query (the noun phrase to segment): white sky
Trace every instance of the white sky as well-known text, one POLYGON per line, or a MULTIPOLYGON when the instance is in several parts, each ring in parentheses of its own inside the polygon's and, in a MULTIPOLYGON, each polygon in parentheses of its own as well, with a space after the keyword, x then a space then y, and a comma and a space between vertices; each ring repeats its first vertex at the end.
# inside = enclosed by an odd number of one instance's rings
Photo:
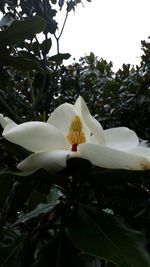
POLYGON ((124 64, 122 63, 139 64, 142 53, 141 48, 141 40, 147 40, 150 33, 150 0, 94 0, 90 3, 84 0, 84 8, 80 4, 76 9, 76 13, 70 12, 60 43, 60 52, 68 52, 77 59, 93 51, 98 58, 103 58, 108 61, 112 61, 116 70, 124 64))

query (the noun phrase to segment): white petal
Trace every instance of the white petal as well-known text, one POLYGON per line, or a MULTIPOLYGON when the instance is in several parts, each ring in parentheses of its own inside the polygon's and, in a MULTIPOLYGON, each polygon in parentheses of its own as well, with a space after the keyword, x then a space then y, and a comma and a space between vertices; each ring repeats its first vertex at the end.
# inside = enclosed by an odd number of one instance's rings
POLYGON ((77 113, 78 114, 79 114, 86 125, 94 136, 97 142, 101 144, 104 144, 105 142, 104 133, 103 129, 101 125, 90 113, 85 102, 81 96, 80 95, 76 101, 74 106, 77 113))
POLYGON ((139 143, 139 140, 135 132, 125 127, 118 127, 116 128, 112 128, 104 131, 105 138, 106 144, 106 146, 113 148, 119 149, 120 150, 124 150, 129 149, 135 147, 137 147, 139 143))
POLYGON ((7 125, 11 125, 12 128, 14 126, 17 125, 14 121, 7 117, 4 117, 3 114, 0 114, 0 123, 3 128, 4 129, 7 125))
POLYGON ((140 170, 143 170, 150 169, 150 162, 147 157, 142 156, 135 154, 136 155, 133 154, 107 147, 102 145, 96 144, 82 144, 78 146, 78 150, 82 157, 89 160, 94 165, 105 168, 118 169, 140 170))
POLYGON ((150 161, 150 148, 148 147, 139 147, 131 149, 130 148, 129 152, 135 155, 137 155, 145 157, 149 159, 150 161))
POLYGON ((74 110, 74 109, 73 105, 69 104, 70 103, 65 103, 56 108, 49 118, 47 122, 50 124, 54 125, 56 127, 61 130, 62 133, 66 136, 68 134, 69 128, 71 124, 71 122, 73 118, 76 114, 74 110))
MULTIPOLYGON (((61 130, 62 133, 66 136, 68 135, 69 129, 71 125, 72 119, 73 121, 74 116, 78 115, 80 115, 75 112, 74 106, 68 103, 66 103, 59 106, 59 107, 55 109, 51 116, 49 118, 47 122, 50 124, 54 125, 56 127, 61 130)), ((90 133, 84 122, 81 119, 83 127, 83 131, 86 137, 86 140, 88 140, 90 133)))
POLYGON ((9 125, 5 127, 4 131, 3 132, 3 136, 8 140, 25 148, 33 152, 44 152, 52 150, 63 149, 69 149, 70 147, 68 142, 61 132, 56 128, 54 126, 47 123, 34 121, 33 122, 29 122, 23 123, 14 127, 10 129, 9 130, 9 125))
POLYGON ((146 140, 139 139, 139 142, 138 147, 149 147, 148 141, 146 140))
POLYGON ((56 150, 56 151, 47 152, 39 153, 34 153, 32 154, 20 163, 18 164, 17 168, 21 170, 22 171, 39 170, 37 169, 43 168, 50 172, 56 172, 61 170, 65 168, 66 166, 66 160, 68 159, 71 152, 71 151, 60 150, 56 150))

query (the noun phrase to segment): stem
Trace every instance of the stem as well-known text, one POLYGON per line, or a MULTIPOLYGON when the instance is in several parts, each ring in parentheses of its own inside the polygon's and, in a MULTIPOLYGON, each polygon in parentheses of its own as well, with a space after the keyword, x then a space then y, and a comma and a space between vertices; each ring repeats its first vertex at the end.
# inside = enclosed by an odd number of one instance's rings
POLYGON ((60 238, 58 246, 57 258, 56 263, 56 267, 60 267, 60 260, 62 245, 62 240, 63 238, 61 232, 60 234, 60 238))
POLYGON ((68 16, 68 11, 66 11, 66 15, 64 20, 62 28, 58 37, 58 41, 60 39, 64 29, 68 16))
POLYGON ((65 25, 68 17, 68 11, 66 11, 66 13, 65 18, 63 23, 62 28, 58 37, 57 37, 55 33, 54 34, 55 40, 56 38, 57 49, 57 53, 58 55, 60 51, 59 46, 59 41, 61 37, 64 30, 65 25))
MULTIPOLYGON (((47 66, 47 57, 46 56, 47 52, 46 54, 47 48, 47 44, 48 36, 46 32, 45 34, 45 49, 43 50, 45 50, 43 54, 44 59, 43 57, 44 64, 45 70, 47 66)), ((47 10, 49 6, 49 2, 50 1, 47 0, 43 1, 44 13, 44 18, 48 17, 47 16, 47 10)))
POLYGON ((57 50, 57 54, 59 54, 59 39, 54 33, 54 36, 56 40, 57 50))

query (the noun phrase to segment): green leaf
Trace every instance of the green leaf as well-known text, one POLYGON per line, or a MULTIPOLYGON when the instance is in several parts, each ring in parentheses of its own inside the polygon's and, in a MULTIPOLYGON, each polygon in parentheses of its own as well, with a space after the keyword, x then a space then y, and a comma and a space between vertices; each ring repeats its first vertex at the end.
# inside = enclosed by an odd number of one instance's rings
POLYGON ((38 179, 39 180, 45 181, 46 183, 51 184, 52 180, 55 179, 55 176, 49 174, 46 170, 42 169, 38 169, 40 170, 26 171, 19 171, 5 170, 1 170, 0 173, 0 177, 1 175, 5 176, 5 179, 7 179, 7 177, 10 177, 19 182, 24 184, 28 184, 33 181, 38 179))
MULTIPOLYGON (((40 58, 41 57, 40 52, 40 44, 36 41, 32 43, 31 50, 32 50, 34 55, 40 58)), ((28 48, 27 47, 27 49, 28 49, 28 48)))
POLYGON ((51 0, 52 4, 56 4, 57 2, 57 0, 51 0))
POLYGON ((48 58, 50 59, 48 60, 53 61, 59 64, 60 63, 64 60, 66 60, 70 58, 72 56, 68 53, 61 53, 57 54, 48 58))
POLYGON ((109 214, 101 212, 99 213, 89 208, 82 207, 78 209, 75 215, 71 219, 68 223, 68 226, 66 230, 68 235, 72 241, 80 250, 86 254, 102 259, 104 259, 113 263, 120 267, 150 267, 150 258, 144 247, 144 239, 142 234, 127 227, 115 217, 109 214))
MULTIPOLYGON (((85 262, 86 266, 87 267, 101 267, 102 265, 102 261, 98 258, 93 257, 88 255, 82 254, 81 255, 83 262, 85 262)), ((104 267, 110 267, 110 265, 108 265, 108 261, 106 266, 104 263, 104 267)), ((117 267, 113 265, 113 266, 111 265, 111 267, 117 267)))
POLYGON ((31 185, 26 184, 22 184, 18 182, 15 182, 12 187, 11 190, 8 195, 7 200, 5 207, 5 212, 12 216, 17 216, 17 212, 24 207, 24 205, 27 200, 32 189, 31 185))
POLYGON ((2 247, 0 247, 0 266, 3 267, 21 267, 22 265, 21 266, 22 259, 24 255, 24 249, 25 239, 23 238, 19 238, 14 242, 8 245, 6 245, 2 247))
POLYGON ((30 71, 34 69, 35 70, 42 71, 42 70, 38 64, 35 60, 31 60, 20 56, 11 56, 7 54, 3 53, 3 55, 1 52, 0 57, 1 64, 2 64, 6 66, 11 66, 19 70, 24 71, 30 71))
POLYGON ((25 176, 29 176, 35 173, 35 171, 23 171, 25 172, 17 171, 5 170, 1 170, 0 172, 0 176, 3 175, 10 175, 22 177, 23 176, 24 177, 25 176))
POLYGON ((50 191, 47 197, 48 204, 49 203, 53 204, 51 203, 58 203, 56 202, 60 203, 58 201, 63 195, 63 194, 60 189, 56 186, 53 186, 50 191))
POLYGON ((61 10, 64 4, 64 0, 59 0, 58 4, 60 8, 60 10, 61 10))
POLYGON ((36 60, 36 58, 34 54, 26 51, 24 50, 20 50, 19 52, 19 56, 20 55, 27 59, 32 60, 36 60))
POLYGON ((28 209, 30 210, 34 210, 32 209, 36 208, 37 205, 41 203, 46 203, 47 197, 46 199, 46 194, 40 192, 36 190, 33 190, 30 195, 29 197, 28 204, 28 209))
POLYGON ((52 45, 52 41, 50 37, 49 39, 43 41, 41 45, 42 54, 44 55, 48 54, 49 50, 50 50, 52 45))
POLYGON ((5 202, 8 195, 13 184, 13 178, 11 177, 7 177, 3 175, 0 175, 0 207, 2 207, 4 202, 5 202))
POLYGON ((21 234, 20 230, 16 228, 3 228, 3 229, 0 234, 0 240, 2 240, 5 244, 6 242, 6 244, 15 242, 16 240, 20 238, 21 234))
POLYGON ((69 2, 67 2, 67 12, 70 12, 71 10, 75 11, 76 2, 75 4, 72 0, 69 2))
POLYGON ((54 207, 58 204, 59 204, 60 200, 59 199, 62 194, 61 194, 59 189, 53 188, 50 191, 48 199, 48 203, 42 203, 38 204, 36 208, 30 212, 22 216, 17 220, 15 224, 21 223, 25 223, 27 221, 35 218, 42 214, 46 214, 52 211, 54 207))
POLYGON ((64 267, 68 266, 71 267, 86 267, 81 259, 77 249, 75 248, 68 238, 63 234, 61 233, 48 242, 43 246, 39 252, 33 265, 33 267, 48 267, 50 266, 55 267, 59 266, 64 267))
POLYGON ((30 34, 36 34, 41 32, 45 28, 46 22, 42 17, 38 16, 34 16, 33 18, 27 19, 23 21, 14 21, 9 28, 0 32, 0 46, 14 45, 26 39, 29 35, 30 34))
POLYGON ((77 175, 82 180, 87 182, 87 181, 95 185, 97 184, 108 185, 120 185, 129 182, 140 182, 142 177, 147 177, 149 171, 138 171, 130 170, 110 169, 106 169, 94 166, 88 160, 80 158, 75 158, 75 157, 67 160, 67 171, 73 175, 77 175))
POLYGON ((90 181, 93 184, 113 185, 120 185, 129 182, 139 182, 141 181, 141 177, 147 176, 148 172, 149 171, 143 171, 125 170, 120 170, 104 169, 96 167, 93 167, 92 171, 90 172, 86 178, 86 180, 90 181))
POLYGON ((35 218, 42 214, 47 214, 45 213, 51 212, 55 205, 59 203, 59 201, 55 203, 42 203, 38 205, 37 206, 35 209, 28 213, 22 216, 17 220, 15 224, 22 223, 28 222, 27 221, 35 218))

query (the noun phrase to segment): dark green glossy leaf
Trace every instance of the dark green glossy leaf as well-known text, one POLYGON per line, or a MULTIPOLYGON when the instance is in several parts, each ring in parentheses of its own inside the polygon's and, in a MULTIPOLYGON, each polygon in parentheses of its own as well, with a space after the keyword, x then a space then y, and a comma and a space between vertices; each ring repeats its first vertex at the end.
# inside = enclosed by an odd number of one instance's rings
POLYGON ((64 4, 64 0, 59 0, 58 4, 60 8, 61 10, 64 4))
POLYGON ((1 64, 2 64, 6 66, 10 66, 22 71, 30 71, 34 69, 35 70, 42 71, 42 70, 39 66, 37 62, 38 61, 32 60, 28 59, 30 58, 26 58, 19 56, 11 56, 7 54, 3 53, 3 55, 1 52, 0 57, 1 64))
POLYGON ((46 170, 42 169, 38 169, 40 170, 26 171, 23 172, 19 171, 5 170, 1 170, 0 172, 0 176, 5 176, 5 178, 6 180, 6 177, 10 177, 17 181, 21 182, 19 183, 29 184, 29 183, 34 181, 35 180, 40 180, 44 181, 49 184, 51 184, 52 180, 55 179, 55 176, 49 174, 46 170))
POLYGON ((89 174, 86 178, 89 181, 94 184, 113 185, 118 185, 123 184, 129 182, 140 182, 143 177, 146 176, 147 178, 148 171, 143 171, 125 170, 118 170, 104 169, 96 167, 93 167, 93 168, 89 174))
MULTIPOLYGON (((86 255, 82 253, 81 257, 82 257, 83 262, 85 262, 86 266, 87 267, 101 267, 102 263, 102 261, 98 258, 93 257, 88 255, 86 255)), ((115 265, 111 266, 108 265, 108 262, 106 266, 105 264, 104 267, 117 267, 115 265)))
POLYGON ((49 50, 50 50, 52 45, 52 41, 51 38, 49 39, 47 39, 42 42, 41 46, 42 54, 44 55, 48 54, 49 50))
POLYGON ((13 184, 13 178, 11 177, 7 177, 3 175, 0 175, 0 206, 1 208, 4 202, 5 202, 7 198, 11 188, 13 184))
POLYGON ((115 217, 109 214, 100 212, 99 213, 89 208, 82 207, 78 209, 76 213, 69 222, 67 230, 68 235, 74 244, 82 251, 86 254, 113 262, 116 266, 123 267, 150 267, 150 258, 144 246, 144 239, 142 234, 127 227, 115 217))
MULTIPOLYGON (((26 157, 30 155, 30 152, 26 150, 18 145, 11 142, 10 142, 4 138, 2 139, 2 143, 10 155, 12 155, 18 159, 21 159, 26 157)), ((11 85, 14 86, 14 85, 15 84, 11 85)))
POLYGON ((34 34, 39 33, 43 30, 44 30, 46 22, 45 21, 42 17, 36 16, 35 16, 31 18, 23 21, 14 21, 9 28, 0 32, 0 46, 4 46, 17 44, 25 39, 30 35, 28 34, 34 34))
POLYGON ((60 200, 59 199, 62 195, 60 190, 55 187, 51 189, 48 198, 48 203, 42 203, 38 204, 36 208, 30 212, 22 216, 17 220, 15 224, 21 223, 25 223, 27 221, 35 218, 42 214, 46 214, 52 211, 54 207, 58 204, 59 204, 60 200))
POLYGON ((20 217, 21 218, 17 220, 15 224, 22 223, 28 222, 27 221, 35 218, 42 214, 47 214, 45 213, 51 212, 55 205, 59 203, 59 201, 55 203, 42 203, 38 205, 35 209, 28 213, 20 217))
POLYGON ((58 203, 59 203, 59 199, 63 196, 63 194, 59 188, 60 187, 54 186, 53 186, 50 191, 47 197, 47 199, 48 203, 52 203, 50 204, 55 203, 53 204, 58 203))
POLYGON ((114 185, 120 185, 129 182, 141 182, 142 177, 147 177, 148 179, 148 175, 149 171, 138 171, 130 170, 106 169, 94 166, 88 160, 80 158, 72 158, 67 160, 67 171, 73 175, 77 175, 81 179, 85 181, 87 181, 93 184, 114 185))
POLYGON ((36 60, 36 58, 34 54, 26 51, 24 50, 20 50, 19 52, 19 56, 20 55, 27 59, 32 60, 36 60))
POLYGON ((6 242, 6 244, 15 242, 16 240, 20 238, 21 234, 19 230, 20 229, 14 228, 5 228, 1 231, 0 238, 5 244, 6 242))
POLYGON ((10 175, 20 177, 27 177, 33 175, 37 175, 37 177, 39 173, 39 176, 44 176, 46 173, 49 177, 53 177, 49 175, 51 174, 49 174, 43 169, 39 169, 39 170, 23 171, 15 170, 17 171, 9 170, 0 170, 0 175, 10 175))
POLYGON ((68 266, 71 267, 86 267, 80 257, 77 250, 70 241, 64 234, 60 233, 57 237, 49 241, 47 244, 42 247, 37 256, 37 258, 34 264, 33 263, 33 267, 50 267, 48 266, 57 267, 57 266, 64 267, 68 266))
POLYGON ((35 173, 35 171, 23 171, 25 172, 17 171, 5 170, 1 170, 0 172, 0 176, 3 175, 10 175, 22 177, 23 176, 24 177, 25 176, 29 176, 35 173))
POLYGON ((36 191, 38 190, 33 190, 30 195, 29 197, 28 204, 28 209, 30 210, 34 210, 32 209, 36 208, 37 205, 41 203, 46 203, 47 199, 46 194, 36 191))
POLYGON ((27 200, 32 189, 31 185, 26 184, 22 184, 18 182, 15 182, 12 187, 10 193, 8 195, 7 200, 5 206, 5 212, 10 215, 15 217, 16 218, 18 212, 24 205, 27 200))
POLYGON ((4 14, 5 13, 4 6, 4 0, 1 0, 0 5, 0 12, 1 10, 4 14))
POLYGON ((51 0, 52 4, 56 4, 57 2, 57 0, 51 0))
POLYGON ((40 52, 40 43, 39 45, 38 41, 36 41, 32 43, 31 50, 33 51, 34 55, 40 58, 41 57, 40 52))
POLYGON ((70 12, 71 10, 75 11, 75 9, 76 3, 71 0, 70 2, 67 2, 67 11, 70 12))
POLYGON ((8 245, 2 246, 4 247, 0 247, 0 266, 3 267, 21 267, 21 263, 23 259, 24 255, 24 246, 25 242, 24 238, 19 238, 14 242, 8 245))
POLYGON ((61 63, 64 59, 65 60, 69 59, 71 55, 68 53, 66 53, 62 54, 64 53, 59 53, 59 54, 52 56, 48 59, 51 61, 53 61, 57 63, 61 63))

